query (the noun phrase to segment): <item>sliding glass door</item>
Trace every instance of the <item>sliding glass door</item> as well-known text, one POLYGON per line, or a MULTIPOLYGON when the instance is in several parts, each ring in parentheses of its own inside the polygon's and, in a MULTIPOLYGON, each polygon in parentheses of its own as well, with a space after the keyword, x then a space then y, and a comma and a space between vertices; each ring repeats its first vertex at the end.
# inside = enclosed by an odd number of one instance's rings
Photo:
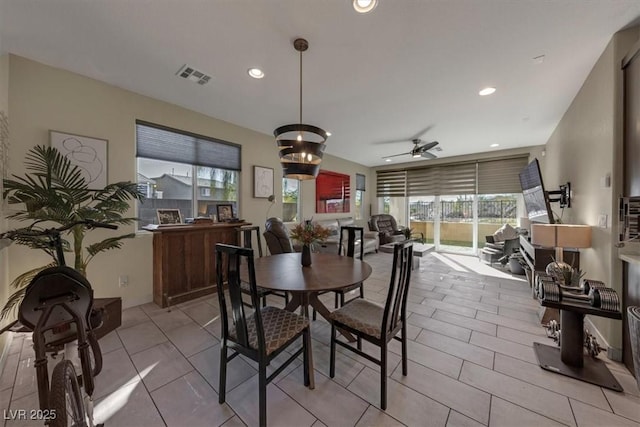
POLYGON ((474 216, 474 195, 443 195, 439 197, 439 238, 436 242, 436 250, 450 252, 470 254, 475 254, 474 229, 475 225, 474 216))

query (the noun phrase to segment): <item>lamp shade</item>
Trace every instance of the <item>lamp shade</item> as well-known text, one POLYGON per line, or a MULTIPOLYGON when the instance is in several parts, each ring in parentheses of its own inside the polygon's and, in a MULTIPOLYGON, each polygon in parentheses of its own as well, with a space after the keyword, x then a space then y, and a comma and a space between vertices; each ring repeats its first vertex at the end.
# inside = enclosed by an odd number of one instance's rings
POLYGON ((537 245, 548 247, 556 247, 556 232, 555 225, 549 224, 539 224, 531 223, 531 243, 537 245))
POLYGON ((591 247, 591 226, 585 225, 561 224, 531 224, 531 243, 537 245, 549 247, 570 248, 587 248, 591 247))
POLYGON ((556 246, 566 248, 587 248, 591 247, 591 227, 586 225, 579 225, 557 224, 556 227, 556 246))

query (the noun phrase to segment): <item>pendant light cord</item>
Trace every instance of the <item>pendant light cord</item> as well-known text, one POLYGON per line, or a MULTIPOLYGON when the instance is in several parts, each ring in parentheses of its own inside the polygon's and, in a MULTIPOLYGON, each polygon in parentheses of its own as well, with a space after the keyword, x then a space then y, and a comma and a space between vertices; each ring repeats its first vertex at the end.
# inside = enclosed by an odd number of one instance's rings
POLYGON ((300 73, 300 77, 299 96, 299 123, 302 124, 302 51, 300 51, 300 68, 299 66, 300 73))

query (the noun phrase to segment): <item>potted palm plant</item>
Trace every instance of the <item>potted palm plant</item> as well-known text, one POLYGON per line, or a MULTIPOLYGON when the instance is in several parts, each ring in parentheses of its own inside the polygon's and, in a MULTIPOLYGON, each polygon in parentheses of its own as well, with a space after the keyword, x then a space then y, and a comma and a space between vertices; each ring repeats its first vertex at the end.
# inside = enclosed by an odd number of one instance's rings
MULTIPOLYGON (((53 223, 63 226, 79 220, 90 219, 108 224, 125 225, 133 223, 137 218, 123 216, 129 210, 129 200, 144 200, 144 195, 139 191, 136 183, 128 181, 109 184, 102 189, 96 190, 89 189, 80 169, 54 148, 43 146, 36 146, 28 151, 25 161, 26 174, 22 177, 14 175, 10 178, 3 181, 4 188, 3 199, 9 205, 14 207, 6 217, 11 220, 30 223, 23 228, 33 230, 40 230, 53 223)), ((108 238, 85 246, 84 241, 88 229, 77 225, 68 232, 70 239, 63 241, 65 250, 73 254, 73 267, 85 277, 88 263, 100 253, 122 247, 124 239, 133 238, 136 234, 130 233, 108 238)), ((36 274, 51 264, 21 274, 10 284, 16 291, 10 296, 0 314, 0 318, 5 318, 22 299, 25 287, 36 274)), ((15 243, 21 244, 50 253, 51 249, 41 238, 19 240, 15 243)))

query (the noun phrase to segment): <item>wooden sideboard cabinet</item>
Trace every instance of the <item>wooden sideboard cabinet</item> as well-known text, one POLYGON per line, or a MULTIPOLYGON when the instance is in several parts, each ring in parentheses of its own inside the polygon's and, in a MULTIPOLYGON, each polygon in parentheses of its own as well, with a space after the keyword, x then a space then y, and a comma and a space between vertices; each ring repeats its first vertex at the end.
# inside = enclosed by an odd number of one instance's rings
POLYGON ((215 292, 216 288, 216 276, 215 247, 217 243, 237 244, 238 228, 250 224, 245 222, 223 223, 173 226, 163 226, 148 231, 153 231, 153 297, 156 304, 163 307, 190 300, 215 292))

